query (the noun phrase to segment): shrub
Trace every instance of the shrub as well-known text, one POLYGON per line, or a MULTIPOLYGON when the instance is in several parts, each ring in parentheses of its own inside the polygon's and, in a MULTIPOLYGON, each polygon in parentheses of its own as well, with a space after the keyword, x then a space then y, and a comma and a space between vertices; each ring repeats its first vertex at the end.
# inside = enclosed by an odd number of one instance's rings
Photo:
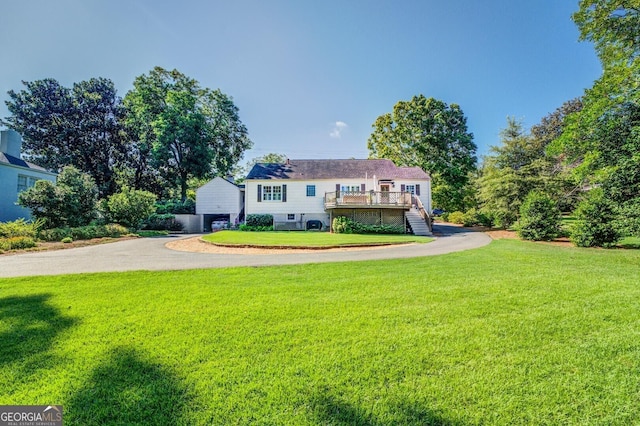
POLYGON ((155 195, 147 191, 131 189, 124 187, 121 192, 112 195, 108 198, 106 203, 107 211, 107 216, 109 220, 134 229, 139 229, 147 218, 155 212, 155 203, 156 199, 155 195))
POLYGON ((520 208, 520 220, 517 232, 520 237, 526 240, 541 241, 554 240, 561 232, 561 213, 557 207, 557 203, 548 196, 538 191, 531 191, 527 196, 520 208))
POLYGON ((70 237, 66 237, 61 240, 62 243, 72 243, 73 241, 74 240, 70 237))
POLYGON ((356 222, 346 217, 340 216, 333 219, 332 226, 333 232, 338 233, 344 233, 349 234, 353 233, 358 234, 402 234, 406 231, 403 226, 385 225, 372 225, 356 222))
POLYGON ((18 197, 18 204, 31 209, 32 215, 38 219, 43 221, 43 225, 49 228, 68 226, 82 226, 88 224, 96 217, 97 186, 91 177, 72 166, 66 166, 58 176, 57 184, 44 180, 40 180, 36 182, 35 186, 21 192, 18 197))
POLYGON ((473 207, 463 214, 462 222, 463 226, 468 227, 474 226, 478 225, 487 227, 491 227, 493 223, 491 217, 478 210, 473 207))
POLYGON ((273 231, 273 226, 252 226, 245 224, 241 224, 238 229, 241 231, 245 231, 250 232, 248 231, 255 232, 264 232, 273 231))
POLYGON ((66 238, 70 238, 73 240, 85 240, 95 238, 102 238, 107 237, 116 238, 129 233, 128 229, 118 224, 109 224, 105 225, 90 225, 82 227, 68 228, 56 228, 45 230, 41 230, 38 234, 39 238, 46 241, 61 241, 66 238))
POLYGON ((144 222, 142 229, 148 230, 173 231, 182 231, 182 224, 176 220, 174 214, 151 214, 144 222))
POLYGON ((42 222, 30 223, 23 219, 19 219, 11 222, 6 222, 0 223, 0 238, 7 238, 24 236, 25 237, 35 238, 36 236, 38 227, 40 226, 42 222))
POLYGON ((333 232, 338 233, 345 233, 349 234, 353 232, 351 225, 350 227, 351 220, 342 216, 340 216, 333 219, 332 224, 332 228, 333 232))
POLYGON ((455 211, 448 214, 448 222, 456 224, 463 224, 464 220, 464 213, 460 211, 455 211))
POLYGON ((16 236, 14 237, 6 238, 2 239, 3 243, 1 247, 4 250, 16 250, 30 248, 37 246, 35 239, 31 237, 21 236, 16 236))
POLYGON ((184 202, 177 200, 168 200, 162 201, 155 203, 155 213, 163 215, 164 214, 195 214, 195 201, 187 198, 184 202))
POLYGON ((125 235, 129 234, 129 230, 125 227, 119 224, 114 223, 110 223, 105 225, 104 226, 106 232, 105 236, 115 238, 125 235))
POLYGON ((254 226, 252 227, 260 226, 264 227, 273 226, 273 216, 270 214, 251 214, 247 215, 245 223, 249 226, 254 226))
POLYGON ((615 208, 612 202, 604 197, 604 192, 600 189, 596 188, 591 190, 588 198, 581 202, 576 210, 574 215, 576 219, 571 232, 571 240, 576 246, 585 247, 611 247, 619 240, 620 235, 614 224, 615 212, 615 208))

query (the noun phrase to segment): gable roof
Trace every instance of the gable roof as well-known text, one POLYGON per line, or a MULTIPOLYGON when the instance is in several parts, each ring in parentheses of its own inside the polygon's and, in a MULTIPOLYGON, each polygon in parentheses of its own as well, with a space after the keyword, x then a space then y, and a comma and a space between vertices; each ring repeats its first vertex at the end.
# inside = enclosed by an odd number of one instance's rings
POLYGON ((290 160, 286 163, 256 163, 245 179, 285 179, 306 180, 329 179, 352 179, 376 176, 377 180, 396 179, 410 179, 429 180, 430 176, 418 167, 397 167, 390 159, 351 159, 347 160, 290 160))
POLYGON ((48 173, 55 174, 50 172, 44 168, 34 164, 15 157, 0 151, 0 163, 10 164, 11 165, 25 168, 48 173))

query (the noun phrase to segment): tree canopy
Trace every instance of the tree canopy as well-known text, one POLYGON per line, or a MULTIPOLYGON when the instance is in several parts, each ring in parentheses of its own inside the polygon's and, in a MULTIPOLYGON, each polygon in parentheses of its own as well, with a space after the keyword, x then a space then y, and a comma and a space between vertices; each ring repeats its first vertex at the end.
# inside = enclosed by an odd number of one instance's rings
POLYGON ((117 95, 113 82, 103 77, 75 83, 72 88, 64 87, 54 79, 46 79, 23 83, 26 88, 18 92, 8 91, 10 100, 6 101, 10 114, 2 123, 22 134, 24 141, 23 150, 27 159, 52 171, 58 171, 66 165, 72 165, 87 173, 95 180, 101 195, 105 196, 116 191, 115 176, 115 168, 124 155, 126 139, 121 124, 124 112, 120 99, 117 95))
POLYGON ((231 98, 219 91, 200 87, 199 83, 176 70, 169 71, 156 66, 148 75, 136 77, 133 88, 125 97, 124 102, 127 112, 126 124, 128 132, 136 142, 132 147, 129 157, 129 168, 133 186, 150 190, 158 194, 163 182, 178 188, 181 199, 186 199, 189 178, 200 179, 229 173, 233 167, 242 157, 244 151, 252 146, 247 130, 240 120, 238 110, 231 98))
POLYGON ((442 101, 421 95, 413 97, 410 101, 400 101, 394 105, 392 112, 379 116, 373 125, 373 132, 368 140, 369 158, 387 158, 400 166, 418 166, 429 173, 432 178, 434 206, 448 210, 460 210, 464 208, 465 188, 469 180, 469 175, 476 167, 476 146, 473 140, 473 134, 468 132, 466 118, 458 104, 448 105, 442 101))

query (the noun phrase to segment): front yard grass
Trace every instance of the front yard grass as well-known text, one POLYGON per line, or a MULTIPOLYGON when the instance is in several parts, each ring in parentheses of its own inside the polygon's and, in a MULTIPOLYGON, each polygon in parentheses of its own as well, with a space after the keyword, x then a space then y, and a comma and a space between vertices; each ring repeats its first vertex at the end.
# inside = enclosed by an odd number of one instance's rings
POLYGON ((639 394, 640 360, 640 287, 638 283, 639 251, 567 248, 502 239, 480 249, 427 258, 311 265, 162 272, 137 272, 0 279, 0 404, 63 404, 66 425, 134 424, 308 424, 401 425, 610 424, 634 424, 640 416, 639 394))
POLYGON ((424 243, 433 241, 433 238, 410 235, 351 234, 340 234, 324 232, 286 231, 257 232, 230 231, 226 230, 203 236, 204 240, 214 243, 227 245, 248 246, 279 247, 337 247, 367 245, 401 244, 408 243, 424 243))

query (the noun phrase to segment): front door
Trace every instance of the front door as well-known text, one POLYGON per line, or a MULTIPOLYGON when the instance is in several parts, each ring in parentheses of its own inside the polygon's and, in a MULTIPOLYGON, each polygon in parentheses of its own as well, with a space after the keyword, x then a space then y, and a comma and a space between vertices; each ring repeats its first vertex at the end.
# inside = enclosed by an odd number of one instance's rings
POLYGON ((381 197, 381 204, 389 204, 389 197, 390 185, 388 184, 382 184, 380 185, 381 197))

